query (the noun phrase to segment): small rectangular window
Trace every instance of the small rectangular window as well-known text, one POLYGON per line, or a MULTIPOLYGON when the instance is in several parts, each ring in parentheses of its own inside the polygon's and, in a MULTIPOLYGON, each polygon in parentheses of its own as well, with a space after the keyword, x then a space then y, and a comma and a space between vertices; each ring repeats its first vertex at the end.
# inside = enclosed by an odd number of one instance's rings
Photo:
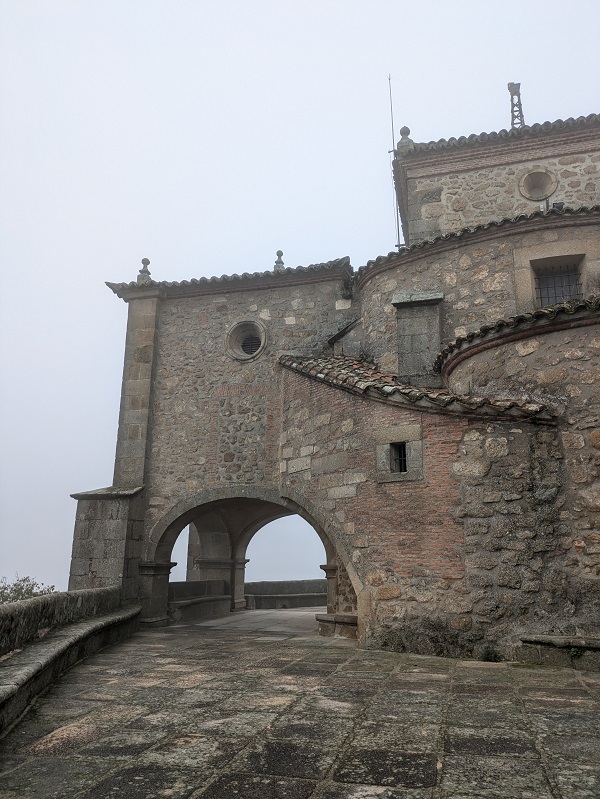
POLYGON ((390 443, 390 471, 394 473, 407 473, 407 457, 406 442, 390 443))
POLYGON ((541 307, 552 305, 581 297, 582 293, 580 277, 580 264, 583 256, 574 256, 572 257, 556 257, 533 261, 532 265, 535 276, 536 306, 541 307))

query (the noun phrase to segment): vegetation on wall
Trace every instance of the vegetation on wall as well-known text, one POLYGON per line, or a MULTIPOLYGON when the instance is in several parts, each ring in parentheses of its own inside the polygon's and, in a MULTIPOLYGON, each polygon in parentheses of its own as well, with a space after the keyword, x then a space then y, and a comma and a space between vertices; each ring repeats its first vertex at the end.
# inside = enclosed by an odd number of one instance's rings
POLYGON ((23 600, 42 595, 51 593, 55 591, 55 586, 47 586, 37 582, 34 578, 27 576, 20 576, 16 573, 14 581, 10 581, 5 577, 0 577, 0 603, 5 603, 23 600))

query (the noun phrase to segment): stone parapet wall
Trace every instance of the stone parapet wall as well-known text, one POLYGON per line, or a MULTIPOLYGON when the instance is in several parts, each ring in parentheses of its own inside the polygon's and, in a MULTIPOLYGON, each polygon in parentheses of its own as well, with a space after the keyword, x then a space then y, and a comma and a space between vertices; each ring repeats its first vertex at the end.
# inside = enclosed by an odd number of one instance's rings
POLYGON ((266 581, 246 582, 244 587, 246 594, 279 594, 326 593, 327 589, 327 581, 324 577, 319 579, 272 581, 266 581))
POLYGON ((130 637, 137 629, 140 606, 129 606, 109 613, 100 612, 84 619, 72 622, 42 638, 33 640, 23 649, 12 650, 9 656, 0 663, 0 737, 32 704, 35 699, 76 663, 102 648, 130 637))
POLYGON ((55 628, 93 617, 111 613, 120 607, 121 593, 119 586, 66 592, 56 592, 16 602, 0 604, 0 656, 19 648, 38 639, 55 628))

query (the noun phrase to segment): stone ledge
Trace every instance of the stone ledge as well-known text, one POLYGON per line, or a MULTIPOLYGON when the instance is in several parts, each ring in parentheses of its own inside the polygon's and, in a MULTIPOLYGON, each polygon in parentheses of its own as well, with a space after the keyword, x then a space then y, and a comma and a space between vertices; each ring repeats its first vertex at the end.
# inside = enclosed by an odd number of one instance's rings
MULTIPOLYGON (((207 620, 228 615, 231 611, 231 595, 207 595, 178 600, 170 600, 168 603, 168 617, 165 623, 200 620, 207 620)), ((143 625, 151 624, 153 620, 142 620, 143 625)))
POLYGON ((326 614, 316 614, 315 617, 319 624, 319 635, 328 637, 339 636, 353 639, 357 639, 357 615, 353 614, 328 613, 326 614))
POLYGON ((518 662, 534 665, 556 666, 586 671, 600 671, 600 638, 594 637, 542 635, 531 635, 529 636, 520 636, 521 645, 515 653, 515 657, 518 662))
POLYGON ((548 645, 556 647, 564 647, 582 649, 600 650, 600 638, 595 637, 543 635, 535 636, 521 636, 520 639, 523 643, 533 644, 548 645))
POLYGON ((46 637, 13 654, 0 664, 0 737, 25 712, 32 701, 56 679, 77 662, 107 645, 115 643, 128 637, 136 630, 141 607, 133 606, 108 614, 72 624, 51 633, 46 637))

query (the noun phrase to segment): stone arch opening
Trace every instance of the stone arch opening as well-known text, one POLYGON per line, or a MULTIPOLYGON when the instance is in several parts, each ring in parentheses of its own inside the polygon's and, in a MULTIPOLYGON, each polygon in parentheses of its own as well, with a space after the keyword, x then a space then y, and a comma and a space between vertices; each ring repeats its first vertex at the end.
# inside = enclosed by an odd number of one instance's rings
POLYGON ((335 613, 340 606, 338 584, 344 587, 342 601, 348 604, 348 597, 353 595, 353 607, 356 608, 356 597, 362 588, 349 560, 342 538, 331 519, 322 517, 306 502, 289 497, 282 497, 274 490, 256 491, 233 489, 213 489, 177 503, 153 528, 145 547, 145 559, 139 565, 142 587, 143 620, 148 624, 166 624, 171 620, 202 618, 203 607, 214 616, 245 608, 246 602, 244 593, 246 550, 253 536, 269 522, 296 514, 308 522, 322 541, 326 557, 323 566, 327 580, 327 613, 335 613), (169 592, 169 574, 173 565, 171 555, 178 536, 188 525, 190 529, 186 583, 169 592))
POLYGON ((247 565, 246 574, 246 581, 315 579, 325 577, 319 565, 325 563, 326 557, 322 541, 312 526, 296 513, 265 525, 254 535, 247 545, 246 552, 247 565))
POLYGON ((327 582, 323 568, 328 563, 323 542, 312 526, 296 513, 264 525, 247 541, 240 542, 238 557, 246 562, 244 591, 247 609, 267 610, 301 608, 316 608, 315 612, 323 613, 327 600, 327 582))

